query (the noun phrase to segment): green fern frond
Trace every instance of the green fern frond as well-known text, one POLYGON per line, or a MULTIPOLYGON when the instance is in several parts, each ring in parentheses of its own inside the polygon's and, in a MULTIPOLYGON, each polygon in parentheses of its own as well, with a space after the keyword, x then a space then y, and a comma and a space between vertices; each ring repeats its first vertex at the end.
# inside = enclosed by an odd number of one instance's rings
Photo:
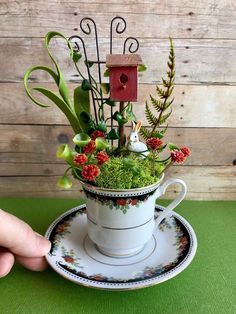
POLYGON ((142 126, 139 133, 143 136, 142 137, 146 140, 152 136, 152 132, 148 130, 148 129, 143 126, 142 126))
POLYGON ((147 119, 150 124, 150 125, 154 127, 158 122, 158 118, 156 118, 150 109, 147 102, 146 103, 145 112, 147 119))
POLYGON ((161 110, 163 105, 162 102, 157 99, 155 99, 150 93, 150 96, 151 102, 154 107, 157 111, 160 111, 161 110))
POLYGON ((164 135, 166 132, 168 128, 168 123, 164 129, 159 132, 164 136, 164 135))
POLYGON ((152 137, 160 137, 165 133, 168 126, 168 124, 165 129, 160 132, 157 131, 157 128, 164 124, 172 113, 172 109, 171 106, 175 98, 169 99, 173 92, 174 87, 175 73, 175 57, 173 43, 170 37, 170 50, 168 59, 167 63, 168 69, 167 74, 167 78, 162 78, 163 87, 156 85, 157 99, 151 95, 150 96, 151 103, 154 108, 157 112, 157 117, 154 114, 146 101, 145 113, 147 120, 152 128, 151 132, 144 127, 141 128, 141 133, 145 139, 152 137), (168 108, 171 110, 166 114, 168 108))
POLYGON ((168 84, 167 79, 166 81, 163 77, 162 79, 162 82, 164 87, 168 87, 168 84))
POLYGON ((165 96, 165 91, 162 89, 157 85, 156 88, 157 93, 160 98, 164 98, 165 96))
POLYGON ((171 106, 174 100, 174 97, 171 101, 167 101, 164 107, 165 110, 171 106))
POLYGON ((174 89, 174 86, 173 86, 171 87, 170 87, 168 91, 168 96, 167 94, 168 98, 172 93, 174 89))
POLYGON ((171 114, 172 113, 172 109, 171 108, 170 112, 164 115, 163 114, 159 121, 160 126, 161 125, 164 124, 171 114))

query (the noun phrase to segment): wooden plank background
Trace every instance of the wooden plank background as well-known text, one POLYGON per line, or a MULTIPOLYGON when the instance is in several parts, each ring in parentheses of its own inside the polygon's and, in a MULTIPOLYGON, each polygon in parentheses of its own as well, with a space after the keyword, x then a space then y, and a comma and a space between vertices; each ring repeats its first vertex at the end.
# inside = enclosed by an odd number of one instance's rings
MULTIPOLYGON (((44 48, 43 37, 50 29, 62 32, 67 36, 78 33, 80 19, 88 15, 96 20, 103 59, 109 48, 109 22, 115 15, 122 15, 127 21, 127 32, 114 39, 114 51, 119 52, 126 36, 136 36, 140 43, 140 53, 149 70, 140 76, 139 101, 134 105, 137 118, 144 121, 144 103, 150 93, 155 94, 155 85, 165 73, 168 54, 168 36, 173 37, 175 47, 177 67, 174 110, 169 123, 167 138, 182 145, 189 145, 192 150, 192 156, 184 166, 176 166, 168 171, 167 177, 178 177, 184 179, 188 186, 187 199, 236 199, 236 169, 233 165, 236 161, 236 60, 236 4, 234 0, 212 0, 200 1, 184 0, 162 1, 138 0, 104 1, 96 0, 84 1, 34 0, 28 1, 0 0, 0 148, 0 196, 22 196, 79 197, 79 186, 75 184, 70 191, 60 191, 55 184, 58 178, 64 171, 65 165, 55 158, 55 150, 60 143, 71 143, 72 132, 64 116, 53 106, 44 110, 31 103, 23 91, 22 80, 25 71, 30 65, 43 64, 50 65, 50 61, 44 48)), ((59 38, 52 43, 52 50, 56 55, 72 91, 78 83, 76 72, 68 57, 68 52, 65 45, 59 38)), ((55 87, 48 77, 39 72, 37 76, 32 76, 32 85, 42 84, 53 90, 55 87)), ((85 36, 90 53, 89 57, 94 58, 94 39, 85 36)), ((178 192, 177 186, 167 192, 166 197, 171 198, 178 192)))

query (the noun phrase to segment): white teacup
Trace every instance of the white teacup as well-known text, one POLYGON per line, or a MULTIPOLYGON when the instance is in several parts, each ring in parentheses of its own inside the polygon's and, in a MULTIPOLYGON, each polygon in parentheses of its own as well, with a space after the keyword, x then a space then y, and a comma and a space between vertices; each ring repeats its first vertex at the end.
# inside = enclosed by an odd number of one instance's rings
POLYGON ((164 174, 158 183, 142 188, 123 190, 115 190, 102 188, 83 183, 82 184, 86 196, 88 231, 88 236, 101 252, 109 256, 116 257, 124 257, 134 255, 141 251, 146 243, 150 240, 155 229, 159 224, 185 197, 187 189, 185 182, 179 179, 169 179, 162 184, 164 174), (164 194, 168 186, 173 184, 177 184, 181 185, 181 190, 179 194, 166 208, 158 217, 156 220, 154 219, 155 205, 157 199, 164 194))

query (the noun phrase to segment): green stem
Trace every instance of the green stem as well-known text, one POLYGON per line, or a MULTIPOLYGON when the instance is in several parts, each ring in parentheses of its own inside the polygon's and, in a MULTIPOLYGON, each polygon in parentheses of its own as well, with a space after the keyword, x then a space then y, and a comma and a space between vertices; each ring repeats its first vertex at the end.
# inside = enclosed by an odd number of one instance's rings
POLYGON ((73 167, 72 170, 73 174, 77 177, 76 178, 82 181, 84 181, 77 173, 74 169, 73 167))
POLYGON ((105 123, 110 120, 112 119, 112 117, 108 117, 105 121, 105 123))
MULTIPOLYGON (((91 153, 88 157, 87 163, 88 162, 89 162, 91 158, 93 153, 91 153)), ((95 152, 96 152, 96 151, 95 150, 95 152)))
POLYGON ((169 157, 164 160, 159 160, 161 161, 156 160, 156 162, 159 162, 164 163, 168 161, 171 157, 170 155, 169 157))
POLYGON ((167 165, 162 171, 160 174, 160 175, 165 171, 171 166, 172 166, 173 162, 172 161, 168 164, 167 165))
POLYGON ((156 153, 157 152, 153 151, 152 162, 152 175, 155 176, 155 165, 156 153))
POLYGON ((63 175, 63 177, 67 174, 69 170, 73 168, 72 166, 71 166, 67 168, 63 175))
POLYGON ((123 113, 127 107, 128 107, 130 103, 128 102, 126 106, 124 107, 122 112, 120 113, 123 113))
MULTIPOLYGON (((98 98, 97 96, 97 92, 101 98, 101 94, 97 87, 98 86, 96 81, 95 80, 92 75, 90 75, 91 79, 92 79, 96 86, 96 87, 92 84, 91 83, 91 87, 95 93, 96 98, 98 98)), ((86 79, 84 75, 81 72, 79 68, 76 63, 74 63, 77 70, 82 79, 86 79)), ((100 113, 101 108, 100 104, 98 100, 96 100, 97 104, 99 108, 98 117, 99 115, 99 120, 101 120, 100 113)))
POLYGON ((79 69, 79 68, 75 62, 74 63, 74 64, 79 74, 82 78, 82 79, 86 79, 83 75, 79 69))

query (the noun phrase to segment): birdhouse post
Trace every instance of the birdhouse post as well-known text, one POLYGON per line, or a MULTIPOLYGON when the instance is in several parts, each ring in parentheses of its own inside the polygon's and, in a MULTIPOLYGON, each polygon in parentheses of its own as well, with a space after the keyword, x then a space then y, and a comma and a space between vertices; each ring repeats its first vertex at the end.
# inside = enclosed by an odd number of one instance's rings
POLYGON ((127 101, 137 101, 138 95, 138 65, 142 65, 142 61, 140 55, 136 54, 110 54, 106 56, 106 65, 109 69, 110 85, 110 99, 114 101, 126 102, 127 101))

